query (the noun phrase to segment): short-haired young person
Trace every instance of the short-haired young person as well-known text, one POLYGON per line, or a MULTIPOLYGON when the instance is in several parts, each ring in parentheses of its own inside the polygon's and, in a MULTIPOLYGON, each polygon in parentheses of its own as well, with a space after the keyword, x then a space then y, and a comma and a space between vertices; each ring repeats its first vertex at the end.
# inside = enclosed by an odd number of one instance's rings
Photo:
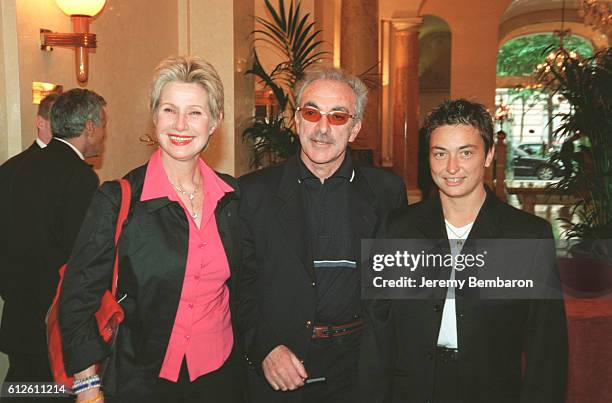
MULTIPOLYGON (((399 299, 390 301, 391 341, 386 357, 391 391, 387 399, 392 402, 477 403, 563 403, 565 393, 567 362, 567 337, 564 307, 562 298, 520 300, 516 299, 483 299, 465 296, 462 290, 450 287, 432 293, 432 299, 399 299)), ((553 239, 550 224, 544 220, 516 209, 500 201, 484 184, 485 171, 493 162, 494 152, 492 118, 482 105, 460 99, 446 101, 431 112, 425 123, 431 175, 438 189, 438 196, 394 212, 387 218, 384 237, 390 239, 449 239, 451 253, 460 253, 461 246, 470 240, 488 239, 553 239)))

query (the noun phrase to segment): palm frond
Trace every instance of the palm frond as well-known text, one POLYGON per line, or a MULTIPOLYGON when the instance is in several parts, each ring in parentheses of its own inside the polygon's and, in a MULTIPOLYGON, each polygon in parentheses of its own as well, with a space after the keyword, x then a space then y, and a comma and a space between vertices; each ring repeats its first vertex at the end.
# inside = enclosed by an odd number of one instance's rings
POLYGON ((565 237, 601 237, 612 238, 612 121, 611 117, 612 105, 610 94, 612 90, 612 49, 607 48, 591 57, 583 60, 573 58, 565 53, 558 63, 551 63, 549 70, 538 73, 537 78, 544 85, 544 89, 552 94, 557 94, 565 98, 571 105, 570 113, 560 113, 555 116, 559 121, 559 126, 553 133, 556 138, 566 140, 580 136, 581 147, 579 152, 574 152, 571 158, 571 174, 553 186, 558 189, 562 189, 575 195, 579 200, 574 210, 578 218, 577 222, 571 222, 569 230, 565 233, 565 237))
POLYGON ((287 102, 287 96, 283 89, 275 83, 272 79, 265 71, 262 66, 260 62, 256 51, 254 51, 254 57, 253 64, 251 68, 244 73, 254 75, 263 81, 266 86, 272 90, 278 102, 283 110, 287 102))
POLYGON ((294 121, 285 117, 293 114, 295 106, 294 87, 310 67, 329 53, 318 49, 324 43, 317 39, 322 31, 316 30, 309 13, 302 15, 300 0, 289 0, 288 9, 284 0, 278 0, 276 8, 269 0, 265 0, 265 7, 270 18, 256 17, 257 28, 251 32, 254 54, 253 66, 244 74, 253 74, 267 87, 271 89, 279 105, 279 114, 266 120, 255 120, 243 133, 243 139, 251 141, 253 145, 253 153, 252 166, 259 166, 266 159, 285 159, 297 152, 299 142, 295 133, 294 121), (278 53, 282 59, 268 74, 259 61, 256 50, 258 46, 269 48, 278 53))

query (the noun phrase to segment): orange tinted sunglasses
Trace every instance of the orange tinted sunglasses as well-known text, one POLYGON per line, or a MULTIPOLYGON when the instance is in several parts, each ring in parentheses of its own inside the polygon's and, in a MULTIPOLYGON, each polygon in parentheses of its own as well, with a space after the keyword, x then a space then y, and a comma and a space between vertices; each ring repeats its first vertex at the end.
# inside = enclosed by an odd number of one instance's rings
POLYGON ((354 118, 354 116, 346 112, 339 111, 323 112, 313 107, 297 107, 296 109, 304 119, 310 122, 316 123, 320 120, 322 116, 326 116, 327 119, 330 125, 343 125, 347 123, 349 119, 354 118))

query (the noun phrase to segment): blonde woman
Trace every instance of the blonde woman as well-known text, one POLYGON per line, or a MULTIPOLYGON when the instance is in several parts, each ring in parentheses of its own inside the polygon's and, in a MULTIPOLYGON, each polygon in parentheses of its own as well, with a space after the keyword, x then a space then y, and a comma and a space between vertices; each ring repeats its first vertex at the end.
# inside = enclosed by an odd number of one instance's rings
POLYGON ((60 303, 60 321, 67 371, 76 374, 77 402, 199 402, 230 403, 242 401, 242 380, 232 322, 234 286, 240 260, 237 216, 238 192, 234 178, 214 172, 200 157, 223 119, 223 85, 213 66, 201 59, 192 56, 165 59, 156 69, 151 88, 150 106, 159 148, 146 164, 126 174, 133 192, 130 212, 119 242, 119 265, 118 299, 126 313, 105 373, 97 375, 94 364, 104 360, 112 352, 98 335, 94 314, 104 291, 110 284, 114 255, 113 236, 120 198, 119 186, 112 182, 103 184, 95 196, 73 250, 63 285, 60 303))

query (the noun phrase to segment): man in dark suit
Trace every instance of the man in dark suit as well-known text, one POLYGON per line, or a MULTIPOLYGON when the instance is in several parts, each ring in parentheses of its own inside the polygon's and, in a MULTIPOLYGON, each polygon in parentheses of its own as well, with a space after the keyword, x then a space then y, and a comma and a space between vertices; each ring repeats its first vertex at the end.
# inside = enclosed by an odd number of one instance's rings
MULTIPOLYGON (((24 161, 36 151, 43 149, 50 141, 52 137, 50 122, 50 112, 52 105, 60 94, 52 93, 43 99, 39 105, 36 118, 37 133, 37 137, 33 143, 26 149, 8 160, 0 166, 0 189, 8 189, 9 181, 24 161)), ((0 282, 0 297, 4 298, 5 290, 8 285, 7 282, 0 282)), ((0 199, 0 209, 5 209, 9 207, 4 205, 5 199, 0 199)), ((7 262, 0 262, 0 266, 6 263, 7 262)))
POLYGON ((53 93, 45 97, 39 104, 36 119, 37 137, 33 143, 26 149, 8 160, 0 166, 0 185, 3 186, 11 175, 15 172, 24 160, 33 152, 44 148, 51 141, 52 135, 50 120, 49 116, 51 108, 59 94, 53 93))
MULTIPOLYGON (((551 247, 541 261, 548 263, 536 266, 554 284, 556 293, 537 295, 532 299, 500 299, 497 293, 491 299, 479 298, 471 291, 453 287, 431 290, 431 299, 396 299, 391 301, 390 321, 387 325, 388 335, 385 344, 391 389, 386 401, 398 402, 535 403, 560 403, 564 401, 567 364, 567 340, 565 312, 555 267, 554 253, 551 247)), ((482 105, 463 100, 445 101, 429 115, 425 124, 429 151, 430 171, 439 196, 391 213, 386 221, 384 237, 390 239, 421 239, 448 240, 449 250, 455 256, 478 240, 501 239, 496 247, 502 249, 515 239, 542 240, 552 246, 552 231, 548 222, 503 203, 484 185, 485 169, 491 165, 494 154, 492 118, 482 105)), ((446 281, 462 275, 459 268, 444 273, 446 281)))
POLYGON ((51 110, 51 123, 53 138, 45 148, 33 154, 19 167, 3 189, 3 208, 0 212, 1 234, 0 250, 3 261, 0 281, 5 285, 3 298, 5 302, 0 329, 0 349, 8 355, 10 366, 5 381, 52 381, 48 362, 45 323, 45 315, 50 305, 58 283, 58 270, 68 259, 74 241, 99 180, 94 171, 83 159, 99 154, 105 135, 106 117, 104 107, 106 103, 102 97, 92 91, 74 88, 58 97, 51 110))
MULTIPOLYGON (((369 377, 358 370, 376 361, 376 355, 360 356, 360 345, 364 339, 370 340, 367 306, 360 300, 359 257, 361 239, 372 237, 386 212, 407 203, 405 188, 400 178, 381 169, 354 166, 347 150, 348 143, 354 141, 359 131, 368 90, 360 80, 337 69, 321 69, 306 76, 296 89, 297 108, 295 122, 301 146, 299 154, 278 165, 241 177, 244 268, 239 283, 239 309, 238 326, 243 338, 246 359, 250 364, 249 385, 252 403, 301 402, 357 402, 364 394, 357 380, 369 377)), ((362 384, 363 388, 371 386, 369 381, 362 384)))

